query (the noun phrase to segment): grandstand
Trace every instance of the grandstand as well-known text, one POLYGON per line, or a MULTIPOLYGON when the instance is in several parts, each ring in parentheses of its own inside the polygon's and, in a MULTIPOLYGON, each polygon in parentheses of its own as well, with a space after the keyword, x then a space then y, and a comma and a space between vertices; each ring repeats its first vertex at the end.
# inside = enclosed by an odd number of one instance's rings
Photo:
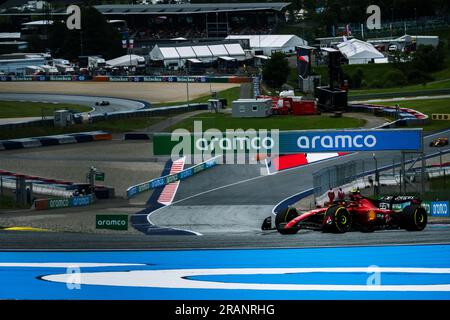
MULTIPOLYGON (((172 39, 181 37, 189 39, 210 38, 224 38, 229 35, 247 34, 270 34, 276 26, 285 22, 284 12, 290 3, 278 2, 262 2, 260 3, 225 3, 191 4, 123 5, 99 5, 94 7, 109 20, 126 21, 131 37, 135 39, 137 47, 142 46, 153 47, 146 42, 172 39)), ((50 16, 54 19, 66 15, 65 8, 51 10, 50 16)), ((29 14, 29 22, 32 16, 44 15, 47 13, 35 11, 29 14)), ((22 24, 24 17, 25 13, 19 17, 22 24)), ((2 15, 8 15, 7 11, 2 15)))

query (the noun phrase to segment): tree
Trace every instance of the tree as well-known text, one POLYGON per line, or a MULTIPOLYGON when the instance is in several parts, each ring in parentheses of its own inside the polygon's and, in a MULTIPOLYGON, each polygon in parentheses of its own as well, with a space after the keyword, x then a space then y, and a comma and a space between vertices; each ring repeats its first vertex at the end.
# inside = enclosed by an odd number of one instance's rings
POLYGON ((416 52, 414 53, 412 62, 413 68, 427 72, 433 72, 441 70, 444 67, 445 55, 442 44, 437 47, 429 46, 418 46, 416 52))
POLYGON ((105 16, 103 15, 93 7, 83 7, 81 10, 81 30, 68 30, 64 21, 54 23, 50 30, 50 46, 53 54, 62 57, 69 59, 73 59, 81 55, 100 55, 107 59, 116 57, 124 53, 121 44, 121 36, 111 25, 107 23, 105 16))
POLYGON ((266 83, 275 88, 280 88, 286 81, 288 77, 289 71, 289 65, 287 60, 284 54, 280 52, 277 52, 272 54, 271 58, 266 62, 263 68, 263 78, 266 83))

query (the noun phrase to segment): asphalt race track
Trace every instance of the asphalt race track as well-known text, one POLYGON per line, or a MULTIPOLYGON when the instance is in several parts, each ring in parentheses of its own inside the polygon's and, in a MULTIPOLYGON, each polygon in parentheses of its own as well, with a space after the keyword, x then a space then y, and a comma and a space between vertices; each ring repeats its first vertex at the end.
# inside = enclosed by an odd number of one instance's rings
POLYGON ((146 106, 143 102, 126 99, 98 96, 65 95, 59 94, 14 93, 0 93, 0 100, 23 101, 39 102, 58 103, 63 103, 83 105, 95 108, 95 110, 91 112, 93 115, 123 111, 132 111, 144 108, 146 106), (95 106, 95 102, 106 100, 110 102, 110 105, 106 106, 95 106))

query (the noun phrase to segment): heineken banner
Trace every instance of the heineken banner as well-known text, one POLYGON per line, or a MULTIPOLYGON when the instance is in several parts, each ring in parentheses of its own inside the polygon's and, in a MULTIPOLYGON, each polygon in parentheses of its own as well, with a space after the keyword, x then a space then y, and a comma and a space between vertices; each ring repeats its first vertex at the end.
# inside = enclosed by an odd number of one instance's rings
POLYGON ((56 81, 70 81, 72 80, 72 76, 68 75, 59 75, 55 76, 49 76, 49 80, 56 81))
POLYGON ((217 157, 216 157, 209 160, 184 170, 178 173, 173 174, 158 178, 136 185, 132 186, 127 189, 127 197, 131 198, 137 194, 159 187, 165 186, 166 185, 177 181, 182 180, 209 168, 214 167, 217 163, 217 157))

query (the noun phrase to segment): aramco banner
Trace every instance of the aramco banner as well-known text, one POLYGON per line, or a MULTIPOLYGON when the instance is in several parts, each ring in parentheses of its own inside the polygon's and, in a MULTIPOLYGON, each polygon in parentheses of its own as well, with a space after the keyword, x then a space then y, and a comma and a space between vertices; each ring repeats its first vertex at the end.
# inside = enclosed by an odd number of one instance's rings
POLYGON ((154 134, 154 155, 173 155, 182 156, 207 154, 212 155, 222 155, 238 153, 255 154, 269 153, 274 154, 289 154, 318 152, 323 153, 331 152, 384 151, 422 151, 422 129, 337 130, 296 131, 280 132, 276 130, 228 130, 224 132, 214 129, 209 129, 204 132, 196 129, 202 124, 194 124, 194 133, 191 133, 184 129, 178 129, 171 133, 154 134))

